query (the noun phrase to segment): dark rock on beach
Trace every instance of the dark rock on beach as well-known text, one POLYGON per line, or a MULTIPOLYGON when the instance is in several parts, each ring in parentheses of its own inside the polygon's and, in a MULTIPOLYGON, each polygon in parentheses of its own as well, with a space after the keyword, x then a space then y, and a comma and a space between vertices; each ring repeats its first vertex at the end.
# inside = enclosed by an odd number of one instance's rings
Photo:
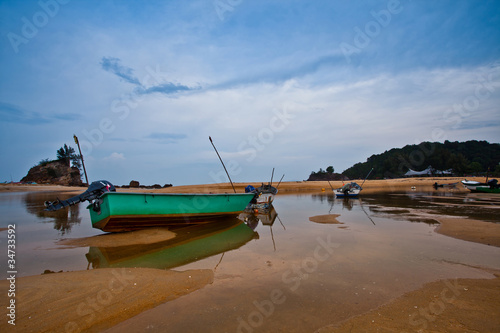
POLYGON ((53 161, 51 162, 35 166, 31 168, 26 176, 21 179, 21 183, 28 183, 33 182, 39 184, 51 184, 69 186, 83 186, 79 169, 76 167, 70 167, 61 161, 53 161))

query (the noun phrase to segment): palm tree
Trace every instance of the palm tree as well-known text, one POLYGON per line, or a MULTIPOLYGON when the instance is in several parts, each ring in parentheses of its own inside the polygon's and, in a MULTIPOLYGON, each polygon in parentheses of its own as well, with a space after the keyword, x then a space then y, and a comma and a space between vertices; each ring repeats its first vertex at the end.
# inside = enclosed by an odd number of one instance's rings
POLYGON ((67 146, 67 144, 63 144, 65 145, 58 150, 57 151, 57 159, 60 161, 64 162, 68 167, 70 166, 70 162, 72 161, 74 162, 77 158, 78 160, 78 155, 75 154, 75 150, 71 147, 67 146))

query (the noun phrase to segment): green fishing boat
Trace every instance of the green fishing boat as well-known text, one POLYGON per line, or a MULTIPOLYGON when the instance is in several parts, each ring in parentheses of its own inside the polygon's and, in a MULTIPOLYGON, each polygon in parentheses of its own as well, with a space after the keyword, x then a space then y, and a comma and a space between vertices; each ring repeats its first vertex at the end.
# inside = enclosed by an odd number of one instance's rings
POLYGON ((115 232, 126 231, 151 227, 212 222, 222 217, 235 216, 242 212, 255 195, 251 193, 198 194, 172 193, 118 193, 111 183, 105 180, 93 182, 84 193, 66 200, 44 203, 49 211, 60 209, 86 200, 92 203, 88 207, 93 227, 108 232, 115 232))
POLYGON ((475 181, 468 181, 466 178, 462 183, 464 187, 470 190, 471 192, 476 193, 500 193, 500 186, 497 179, 492 179, 483 183, 482 183, 475 181))
POLYGON ((140 193, 125 193, 109 192, 103 194, 100 198, 88 207, 93 227, 106 231, 119 231, 168 225, 211 222, 215 219, 227 216, 236 215, 243 211, 254 195, 238 194, 176 194, 166 193, 162 194, 140 193))

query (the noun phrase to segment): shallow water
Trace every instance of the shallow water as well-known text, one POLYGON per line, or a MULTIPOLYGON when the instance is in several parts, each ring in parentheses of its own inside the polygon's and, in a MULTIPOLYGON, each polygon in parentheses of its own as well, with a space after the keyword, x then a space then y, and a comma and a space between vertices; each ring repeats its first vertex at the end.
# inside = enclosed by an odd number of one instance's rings
MULTIPOLYGON (((438 216, 468 217, 498 223, 499 202, 494 198, 442 191, 364 196, 360 199, 335 199, 327 193, 291 195, 279 195, 273 204, 277 215, 261 216, 258 223, 247 216, 246 224, 238 220, 227 220, 218 225, 174 230, 177 238, 154 244, 113 248, 91 247, 69 248, 56 244, 60 239, 86 237, 103 234, 100 230, 92 229, 85 203, 54 213, 43 212, 43 201, 55 199, 56 193, 0 193, 1 225, 16 224, 16 268, 19 276, 38 275, 46 270, 66 271, 125 266, 130 267, 145 266, 182 271, 189 269, 213 269, 215 274, 214 283, 202 289, 147 311, 112 328, 109 332, 133 331, 184 332, 188 331, 239 332, 313 331, 325 325, 343 320, 366 311, 433 280, 460 278, 491 278, 491 274, 475 267, 500 268, 500 248, 460 240, 434 233, 438 216), (337 213, 340 224, 311 223, 309 217, 337 213)), ((2 231, 0 246, 7 248, 7 232, 2 231)), ((2 251, 2 262, 7 262, 6 251, 2 251)), ((2 278, 7 276, 3 269, 2 278)))

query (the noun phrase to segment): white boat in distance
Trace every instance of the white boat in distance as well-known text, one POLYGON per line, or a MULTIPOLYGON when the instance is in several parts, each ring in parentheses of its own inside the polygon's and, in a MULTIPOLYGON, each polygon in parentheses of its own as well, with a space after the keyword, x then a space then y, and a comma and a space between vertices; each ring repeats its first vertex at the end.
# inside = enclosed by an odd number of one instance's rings
POLYGON ((254 199, 250 202, 249 206, 256 208, 265 208, 271 205, 273 201, 275 196, 278 192, 278 189, 269 184, 259 186, 261 187, 255 188, 249 184, 245 189, 245 193, 255 193, 256 195, 254 199))
POLYGON ((358 184, 354 182, 353 182, 346 184, 340 188, 334 190, 334 192, 337 198, 352 197, 357 197, 360 193, 362 189, 362 187, 358 184))
POLYGON ((269 184, 264 185, 263 183, 261 186, 256 189, 258 194, 258 196, 256 199, 257 204, 266 204, 270 205, 274 199, 274 196, 278 193, 278 189, 274 187, 269 184))
POLYGON ((366 180, 373 170, 373 167, 368 173, 363 182, 361 186, 355 182, 351 182, 344 185, 341 188, 335 189, 332 188, 337 198, 356 197, 359 195, 362 190, 362 186, 366 180))
POLYGON ((472 191, 475 191, 477 187, 482 187, 489 186, 489 184, 476 181, 470 181, 466 179, 460 182, 464 185, 464 187, 472 191))
POLYGON ((256 197, 251 201, 248 207, 253 208, 268 208, 272 203, 276 194, 278 193, 278 188, 284 177, 284 173, 276 187, 272 186, 272 182, 274 174, 274 168, 273 168, 271 180, 268 184, 261 183, 261 187, 255 188, 249 184, 245 189, 245 193, 255 193, 256 197))

